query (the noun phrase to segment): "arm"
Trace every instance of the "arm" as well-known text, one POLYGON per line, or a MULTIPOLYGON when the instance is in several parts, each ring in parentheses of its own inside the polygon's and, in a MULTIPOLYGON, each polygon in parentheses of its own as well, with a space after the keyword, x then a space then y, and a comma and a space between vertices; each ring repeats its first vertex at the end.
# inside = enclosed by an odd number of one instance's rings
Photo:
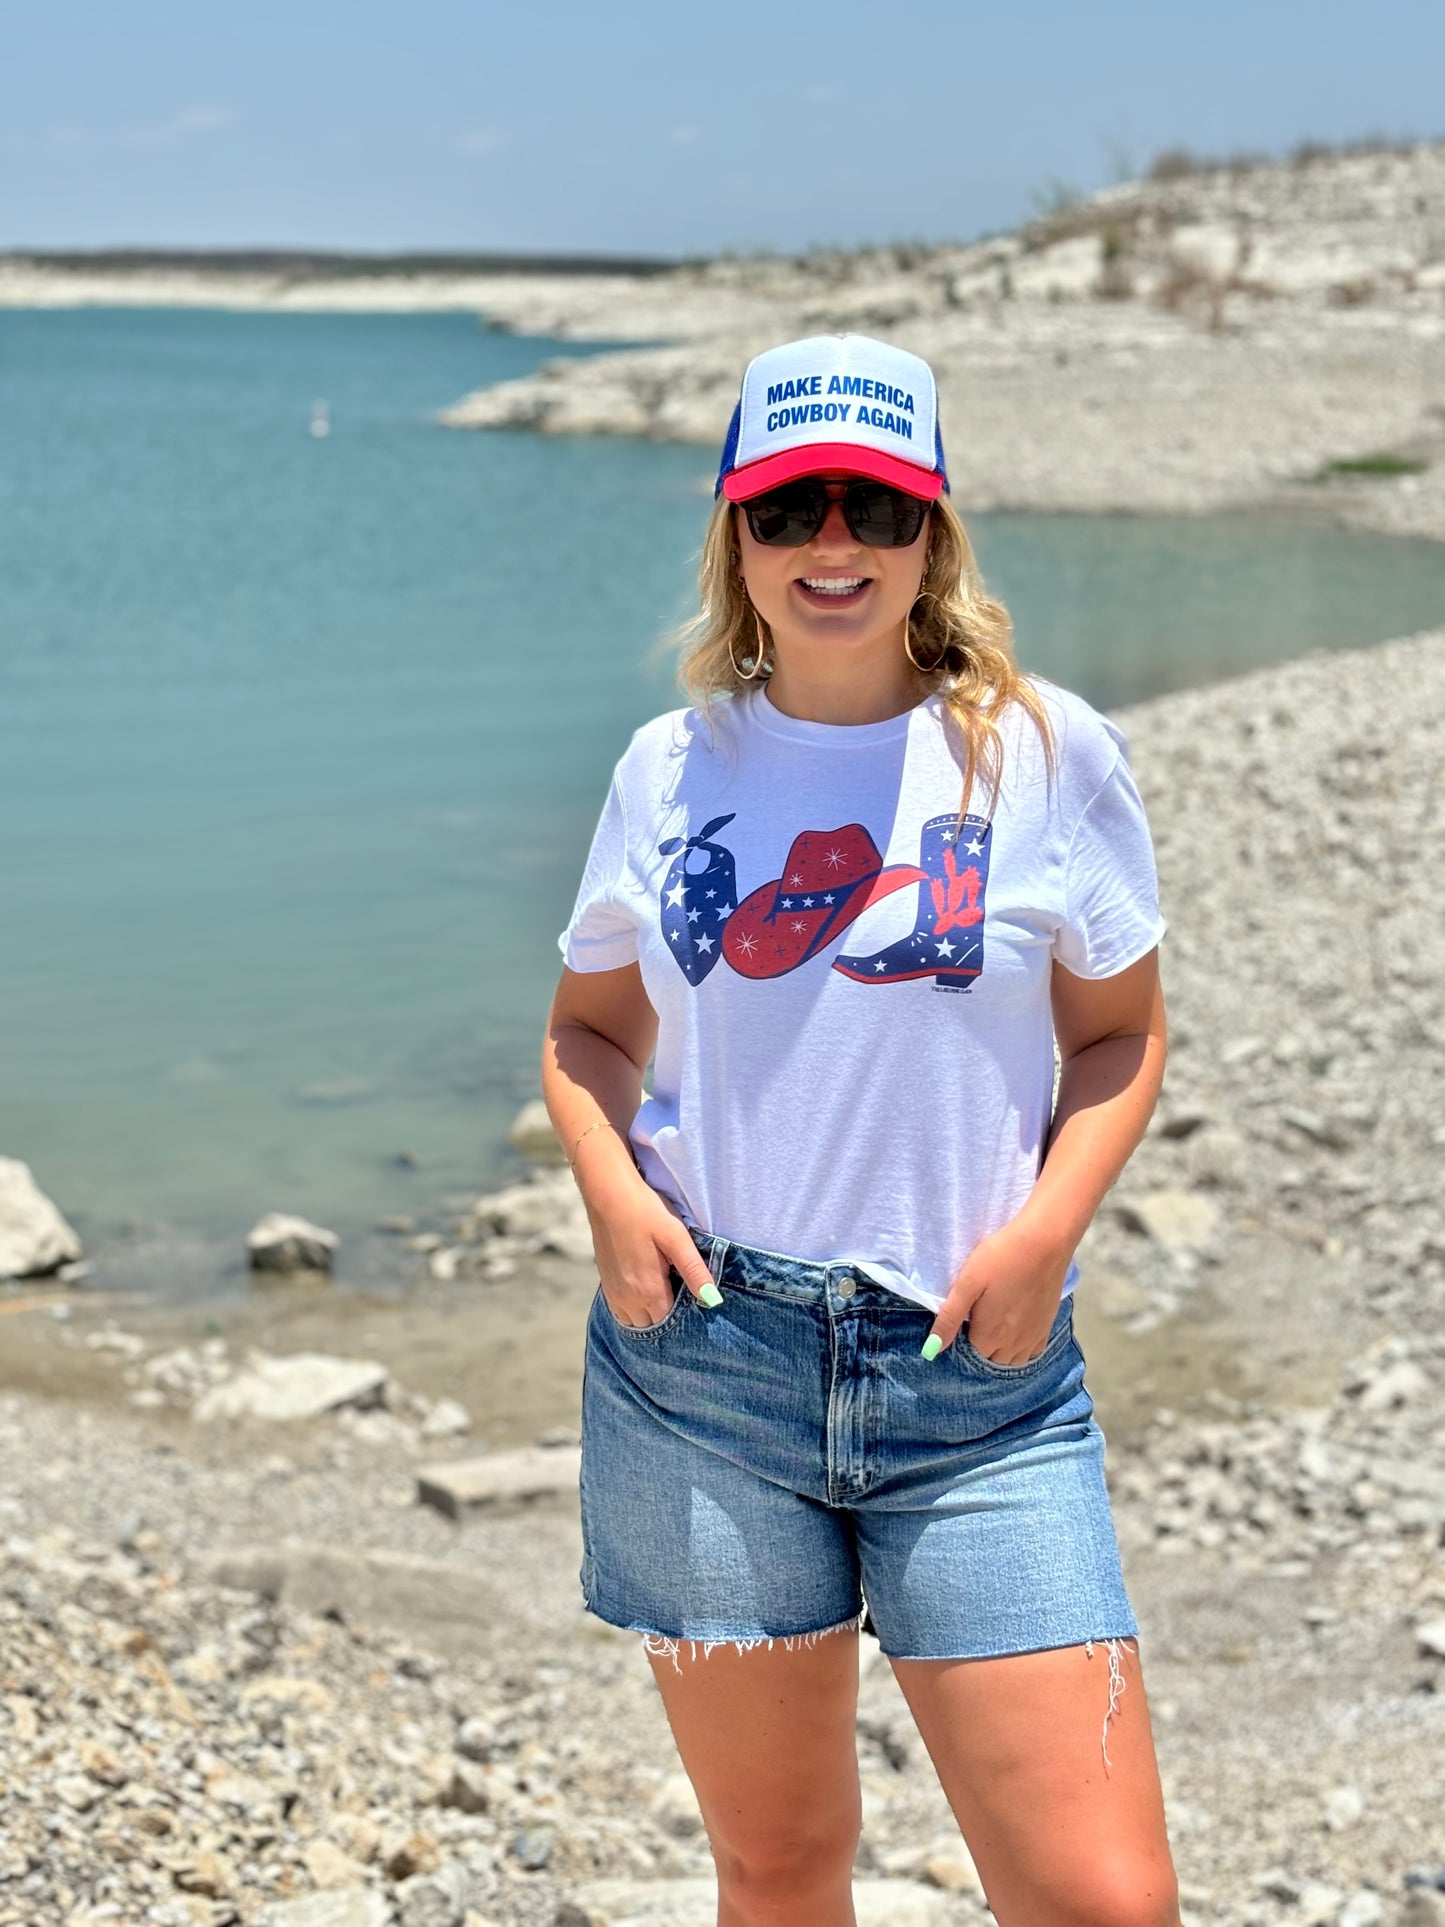
POLYGON ((1059 1089, 1040 1174, 1020 1217, 1071 1255, 1144 1134, 1161 1090, 1167 1051, 1167 1029, 1156 948, 1113 977, 1093 981, 1077 977, 1055 959, 1051 987, 1054 1026, 1062 1061, 1059 1089))
POLYGON ((594 1183, 600 1192, 641 1179, 628 1142, 628 1129, 641 1101, 644 1073, 656 1041, 657 1020, 635 963, 618 969, 583 973, 564 968, 551 1008, 542 1056, 542 1098, 585 1198, 594 1183))
POLYGON ((1053 1021, 1062 1061, 1059 1090, 1041 1169, 1028 1200, 1009 1222, 977 1245, 955 1279, 930 1335, 946 1347, 967 1319, 974 1348, 999 1364, 1022 1364, 1042 1351, 1061 1301, 1063 1283, 1076 1246, 1146 1130, 1162 1084, 1167 1038, 1156 947, 1113 977, 1093 981, 1076 976, 1055 959, 1051 983, 1053 1021))
POLYGON ((673 1304, 667 1269, 672 1264, 696 1293, 713 1284, 710 1272, 681 1218, 643 1178, 628 1143, 628 1129, 641 1101, 644 1073, 656 1042, 657 1018, 636 963, 612 970, 577 973, 565 967, 552 1004, 543 1046, 541 1071, 543 1100, 572 1168, 589 1217, 603 1292, 614 1314, 626 1325, 659 1323, 673 1304))

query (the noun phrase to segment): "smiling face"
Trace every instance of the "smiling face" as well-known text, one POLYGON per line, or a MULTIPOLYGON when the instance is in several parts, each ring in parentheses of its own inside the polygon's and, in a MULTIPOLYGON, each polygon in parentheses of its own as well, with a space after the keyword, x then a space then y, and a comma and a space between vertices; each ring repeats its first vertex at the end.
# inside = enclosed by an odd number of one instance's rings
MULTIPOLYGON (((927 561, 932 518, 925 517, 919 536, 908 547, 876 548, 861 543, 847 526, 840 499, 833 499, 818 533, 800 548, 772 547, 756 541, 741 506, 733 513, 742 576, 753 605, 771 631, 779 653, 901 651, 908 615, 917 597, 927 561)), ((825 470, 817 478, 834 484, 856 479, 848 470, 825 470)))

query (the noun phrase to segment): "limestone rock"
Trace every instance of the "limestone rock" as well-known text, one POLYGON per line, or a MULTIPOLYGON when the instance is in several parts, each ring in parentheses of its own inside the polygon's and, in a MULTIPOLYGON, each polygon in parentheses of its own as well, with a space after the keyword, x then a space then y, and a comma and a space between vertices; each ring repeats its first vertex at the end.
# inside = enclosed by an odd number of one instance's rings
POLYGON ((296 1899, 270 1903, 256 1917, 256 1927, 391 1927, 393 1917, 389 1901, 383 1894, 369 1889, 347 1889, 307 1895, 296 1899))
POLYGON ((378 1851, 382 1868, 392 1881, 401 1882, 415 1875, 435 1872, 441 1862, 436 1839, 428 1832, 403 1827, 390 1830, 381 1840, 378 1851))
POLYGON ((539 1097, 522 1106, 508 1130, 508 1141, 530 1164, 543 1165, 566 1164, 566 1154, 553 1126, 544 1101, 539 1097))
POLYGON ((465 1407, 458 1401, 449 1397, 442 1397, 433 1403, 422 1421, 420 1428, 421 1436, 426 1439, 455 1436, 471 1430, 472 1419, 465 1407))
POLYGON ((926 1857, 918 1871, 932 1885, 946 1892, 971 1894, 983 1898, 984 1884, 962 1838, 935 1849, 926 1857))
POLYGON ((246 1243, 250 1264, 256 1270, 287 1272, 307 1270, 329 1271, 339 1240, 336 1234, 297 1216, 273 1212, 261 1217, 247 1235, 246 1243))
POLYGON ((539 1234, 536 1249, 554 1253, 578 1264, 586 1264, 595 1257, 595 1244, 589 1223, 575 1218, 560 1220, 539 1234))
POLYGON ((1168 254, 1172 264, 1211 280, 1225 281, 1234 273, 1241 256, 1241 237, 1234 227, 1216 223, 1195 222, 1175 228, 1168 241, 1168 254))
POLYGON ((454 1807, 465 1813, 481 1814, 489 1811, 491 1804, 491 1783, 485 1768, 475 1761, 463 1758, 453 1760, 451 1775, 441 1795, 441 1805, 454 1807))
POLYGON ((320 1714, 328 1712, 334 1704, 333 1695, 325 1685, 313 1679, 275 1674, 268 1674, 249 1679, 241 1688, 241 1701, 246 1704, 259 1702, 289 1710, 320 1714))
POLYGON ((460 1518, 469 1508, 578 1493, 581 1451, 571 1449, 526 1447, 473 1459, 438 1463, 418 1469, 416 1494, 420 1502, 432 1505, 452 1518, 460 1518))
POLYGON ((685 1773, 675 1773, 667 1777, 659 1787, 651 1802, 653 1813, 665 1831, 680 1839, 700 1836, 704 1830, 704 1823, 692 1784, 685 1773))
POLYGON ((1220 1211, 1212 1200, 1198 1193, 1160 1189, 1119 1200, 1117 1208, 1124 1221, 1170 1252, 1194 1252, 1206 1245, 1219 1223, 1220 1211))
POLYGON ((462 1927, 466 1909, 467 1887, 465 1872, 457 1862, 451 1861, 432 1872, 418 1873, 399 1884, 395 1895, 401 1927, 462 1927))
POLYGON ((248 1418, 287 1422, 314 1418, 342 1406, 370 1407, 379 1404, 390 1373, 385 1366, 375 1361, 343 1359, 316 1353, 300 1353, 278 1356, 253 1353, 246 1368, 204 1392, 193 1407, 193 1416, 199 1421, 248 1418))
POLYGON ((1335 1927, 1380 1927, 1384 1919, 1383 1904, 1378 1894, 1369 1890, 1361 1890, 1346 1901, 1336 1918, 1335 1927))
POLYGON ((366 1868, 333 1841, 322 1838, 309 1842, 304 1850, 303 1857, 308 1873, 317 1888, 323 1890, 347 1889, 365 1885, 366 1868))
POLYGON ((0 1157, 0 1278, 39 1276, 56 1272, 63 1265, 81 1258, 82 1242, 54 1204, 37 1186, 28 1163, 8 1157, 0 1157))
POLYGON ((1364 1801, 1360 1790, 1353 1786, 1340 1786, 1327 1792, 1323 1800, 1325 1825, 1328 1831, 1340 1831, 1357 1824, 1364 1811, 1364 1801))
POLYGON ((408 1554, 284 1542, 270 1546, 234 1547, 200 1554, 194 1565, 197 1576, 217 1585, 250 1592, 316 1614, 338 1618, 346 1622, 407 1627, 439 1653, 473 1652, 486 1627, 495 1620, 504 1583, 470 1568, 408 1554))
POLYGON ((495 1732, 490 1722, 479 1716, 473 1715, 464 1719, 458 1727, 456 1738, 456 1746, 458 1753, 468 1760, 482 1764, 491 1758, 496 1742, 495 1732))
POLYGON ((579 1216, 585 1220, 585 1208, 570 1168, 565 1164, 556 1170, 533 1170, 527 1179, 476 1199, 462 1227, 465 1236, 478 1237, 490 1234, 527 1239, 549 1232, 560 1222, 579 1216))
POLYGON ((1360 1394, 1360 1409, 1365 1412, 1385 1411, 1422 1397, 1430 1391, 1430 1380, 1420 1366, 1411 1359, 1402 1359, 1388 1364, 1371 1378, 1360 1394))

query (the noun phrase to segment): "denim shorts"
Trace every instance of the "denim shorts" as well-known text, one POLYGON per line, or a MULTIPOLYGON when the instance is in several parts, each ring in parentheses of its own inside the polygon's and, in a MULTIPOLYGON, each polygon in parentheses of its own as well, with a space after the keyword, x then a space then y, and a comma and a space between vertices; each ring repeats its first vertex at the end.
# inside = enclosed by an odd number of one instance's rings
POLYGON ((852 1623, 877 1635, 884 1655, 911 1660, 997 1656, 1137 1635, 1104 1478, 1104 1436, 1084 1382, 1085 1358, 1073 1331, 1073 1296, 1063 1298, 1042 1354, 1018 1366, 993 1363, 970 1344, 966 1325, 934 1361, 920 1355, 934 1315, 843 1263, 812 1263, 689 1228, 724 1296, 720 1307, 705 1308, 670 1267, 674 1304, 657 1324, 625 1327, 597 1289, 589 1316, 582 1387, 581 1584, 585 1608, 611 1625, 641 1632, 650 1650, 807 1641, 852 1623))

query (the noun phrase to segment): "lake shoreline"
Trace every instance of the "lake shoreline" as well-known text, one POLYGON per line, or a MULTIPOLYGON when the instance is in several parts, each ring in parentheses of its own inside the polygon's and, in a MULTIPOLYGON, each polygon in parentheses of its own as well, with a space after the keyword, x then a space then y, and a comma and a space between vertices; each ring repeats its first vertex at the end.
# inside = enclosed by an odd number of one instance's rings
POLYGON ((882 335, 930 360, 937 375, 954 498, 964 513, 993 510, 1199 514, 1212 508, 1319 507, 1338 525, 1445 542, 1445 265, 1428 211, 1445 195, 1445 142, 1373 154, 1322 155, 1304 167, 1275 163, 1120 184, 976 243, 708 261, 648 272, 432 274, 85 269, 0 257, 0 307, 62 307, 88 304, 218 306, 266 312, 474 312, 487 326, 534 337, 609 345, 603 353, 557 360, 460 398, 437 417, 453 428, 515 428, 548 435, 615 436, 720 446, 746 358, 781 339, 848 329, 882 335))

